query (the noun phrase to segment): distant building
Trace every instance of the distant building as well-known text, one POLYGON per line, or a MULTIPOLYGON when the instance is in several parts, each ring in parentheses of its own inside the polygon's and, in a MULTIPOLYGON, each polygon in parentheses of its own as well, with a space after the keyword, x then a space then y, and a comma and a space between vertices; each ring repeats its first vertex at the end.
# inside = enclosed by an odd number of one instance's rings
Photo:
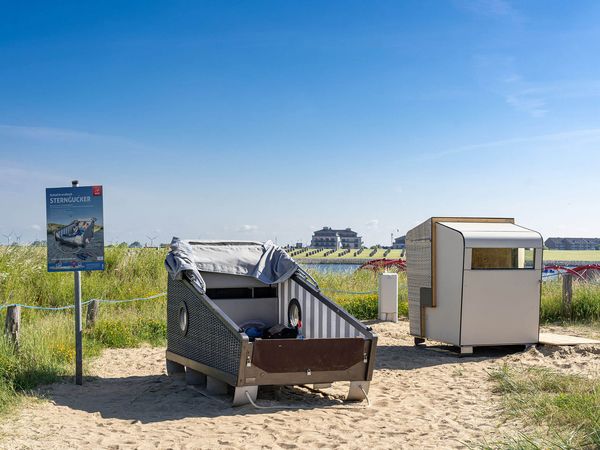
POLYGON ((358 236, 358 234, 350 228, 342 229, 333 229, 330 227, 323 227, 323 229, 314 232, 311 241, 311 247, 316 248, 324 248, 337 249, 341 248, 348 249, 357 249, 363 247, 363 242, 362 237, 358 236))
POLYGON ((402 236, 395 238, 392 247, 394 249, 404 249, 405 247, 405 242, 406 236, 402 236))
POLYGON ((548 249, 559 250, 600 250, 600 238, 561 238, 553 237, 549 238, 545 241, 545 245, 548 249))

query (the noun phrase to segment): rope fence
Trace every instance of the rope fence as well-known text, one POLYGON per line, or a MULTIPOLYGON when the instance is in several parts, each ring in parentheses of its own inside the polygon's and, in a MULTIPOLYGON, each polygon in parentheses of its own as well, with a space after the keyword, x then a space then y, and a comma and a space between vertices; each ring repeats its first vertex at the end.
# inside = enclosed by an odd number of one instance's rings
MULTIPOLYGON (((5 333, 12 342, 18 347, 19 341, 19 337, 21 325, 21 309, 25 309, 45 311, 60 311, 74 309, 75 305, 69 305, 54 307, 27 305, 16 303, 4 304, 0 305, 0 312, 6 308, 5 333)), ((100 303, 110 304, 127 303, 138 301, 147 301, 166 296, 166 291, 152 296, 121 300, 101 299, 91 299, 82 303, 81 306, 87 306, 86 323, 86 328, 93 328, 97 319, 100 303)))
MULTIPOLYGON (((7 310, 5 324, 5 334, 18 346, 21 323, 21 309, 35 310, 40 311, 62 311, 74 309, 76 305, 52 306, 44 306, 30 305, 18 303, 9 303, 7 304, 0 304, 0 311, 7 310)), ((100 304, 116 304, 129 303, 139 301, 148 301, 166 296, 167 292, 163 292, 151 296, 128 299, 91 299, 81 303, 81 307, 87 307, 86 322, 86 328, 90 329, 94 327, 99 311, 100 304)), ((360 291, 350 291, 334 289, 323 289, 323 291, 333 293, 349 295, 367 295, 378 294, 378 290, 360 291)))
MULTIPOLYGON (((121 300, 99 299, 91 299, 85 302, 82 302, 82 307, 94 302, 113 304, 122 303, 126 303, 138 301, 145 301, 154 299, 166 296, 167 292, 163 292, 158 294, 147 297, 129 299, 121 300)), ((4 304, 0 305, 0 310, 11 307, 20 307, 24 309, 40 310, 49 311, 58 311, 63 310, 74 309, 75 305, 71 305, 54 307, 47 307, 31 305, 27 305, 16 303, 10 304, 4 304)))
MULTIPOLYGON (((94 302, 110 304, 114 304, 127 303, 139 301, 147 301, 166 296, 167 292, 164 292, 147 297, 143 297, 128 299, 120 299, 116 300, 110 299, 91 299, 82 303, 82 306, 86 306, 94 302)), ((17 303, 13 303, 9 304, 0 304, 0 311, 10 307, 19 307, 25 309, 48 311, 58 311, 74 309, 74 305, 70 305, 53 307, 49 307, 32 305, 28 305, 17 303)), ((321 288, 321 291, 335 294, 356 295, 368 295, 377 294, 379 290, 357 291, 342 290, 330 288, 321 288)), ((557 279, 570 273, 566 272, 561 272, 558 271, 550 273, 542 273, 542 279, 557 279)), ((596 284, 600 283, 600 281, 590 280, 585 280, 586 282, 596 284)), ((403 284, 398 287, 403 288, 407 287, 407 284, 403 284)))
MULTIPOLYGON (((341 290, 329 288, 321 288, 320 290, 324 292, 339 294, 354 295, 365 295, 378 294, 379 291, 377 289, 373 290, 365 291, 351 291, 341 290)), ((401 288, 406 288, 408 284, 399 284, 398 287, 401 288)))
MULTIPOLYGON (((17 303, 7 304, 0 305, 0 310, 13 307, 19 307, 25 309, 37 310, 50 311, 58 311, 72 309, 74 308, 74 305, 63 306, 57 307, 47 307, 30 305, 26 305, 17 303)), ((82 307, 92 302, 92 300, 82 303, 82 307)))
POLYGON ((321 291, 326 292, 354 295, 365 295, 374 294, 378 293, 378 290, 362 291, 349 291, 333 289, 325 288, 324 290, 322 287, 321 291))

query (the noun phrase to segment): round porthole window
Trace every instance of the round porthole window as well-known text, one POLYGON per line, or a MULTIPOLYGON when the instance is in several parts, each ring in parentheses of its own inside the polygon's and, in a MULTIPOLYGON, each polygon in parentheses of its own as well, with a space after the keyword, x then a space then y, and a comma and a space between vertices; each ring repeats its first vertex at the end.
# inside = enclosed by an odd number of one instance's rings
POLYGON ((182 302, 179 307, 179 323, 180 331, 183 335, 187 334, 189 322, 189 318, 187 306, 185 302, 182 302))
POLYGON ((289 326, 296 328, 297 327, 301 327, 302 319, 302 313, 300 304, 298 300, 294 298, 295 299, 291 299, 288 305, 288 318, 289 326))

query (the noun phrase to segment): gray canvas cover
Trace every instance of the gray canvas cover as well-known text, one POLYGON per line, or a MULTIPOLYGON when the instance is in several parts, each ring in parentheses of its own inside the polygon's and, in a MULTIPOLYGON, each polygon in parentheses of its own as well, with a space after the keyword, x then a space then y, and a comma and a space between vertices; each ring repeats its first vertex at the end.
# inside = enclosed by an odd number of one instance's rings
POLYGON ((286 280, 299 269, 298 264, 281 248, 269 241, 264 243, 256 242, 222 241, 204 241, 184 240, 174 237, 170 245, 171 250, 166 257, 165 264, 167 270, 173 278, 180 279, 184 271, 192 283, 201 293, 205 293, 206 285, 199 272, 211 272, 247 276, 252 277, 266 284, 275 284, 286 280))

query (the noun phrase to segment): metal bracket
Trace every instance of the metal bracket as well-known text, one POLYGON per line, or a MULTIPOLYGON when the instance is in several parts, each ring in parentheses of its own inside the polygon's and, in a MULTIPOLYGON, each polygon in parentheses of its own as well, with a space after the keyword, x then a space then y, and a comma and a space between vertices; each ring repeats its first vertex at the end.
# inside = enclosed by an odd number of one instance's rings
POLYGON ((432 288, 422 287, 420 289, 420 297, 419 295, 420 302, 420 306, 423 307, 433 307, 433 293, 432 288))

